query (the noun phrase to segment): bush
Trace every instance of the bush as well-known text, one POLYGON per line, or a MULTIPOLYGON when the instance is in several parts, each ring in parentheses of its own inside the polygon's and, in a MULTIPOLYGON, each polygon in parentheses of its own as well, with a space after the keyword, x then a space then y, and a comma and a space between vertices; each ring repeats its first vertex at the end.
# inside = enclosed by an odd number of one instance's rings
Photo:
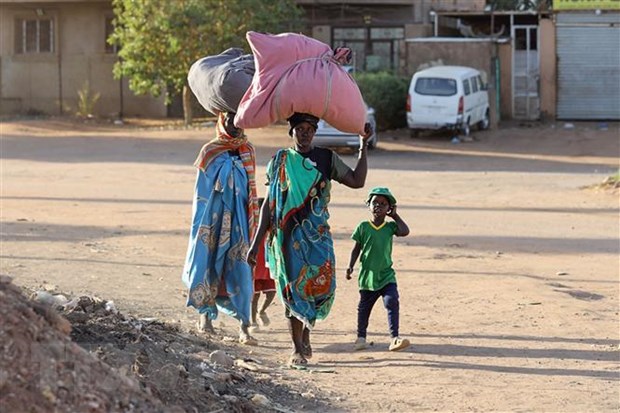
POLYGON ((406 126, 406 101, 409 83, 409 79, 397 76, 388 72, 379 72, 375 73, 355 73, 355 78, 363 96, 367 104, 376 110, 377 129, 381 130, 401 128, 406 126))
POLYGON ((99 92, 92 93, 89 83, 90 82, 86 81, 78 92, 78 97, 77 110, 76 115, 81 117, 88 118, 93 116, 95 112, 95 107, 101 96, 99 92))

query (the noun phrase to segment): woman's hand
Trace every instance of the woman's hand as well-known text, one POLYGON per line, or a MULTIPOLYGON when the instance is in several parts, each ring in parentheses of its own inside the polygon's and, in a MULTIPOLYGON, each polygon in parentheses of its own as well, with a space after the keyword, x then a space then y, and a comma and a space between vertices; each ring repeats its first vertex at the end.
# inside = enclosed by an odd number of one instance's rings
POLYGON ((368 141, 373 134, 374 132, 373 128, 371 124, 367 122, 364 126, 364 130, 363 134, 360 134, 361 141, 360 143, 364 146, 368 145, 368 141))
POLYGON ((353 273, 353 269, 354 268, 351 267, 347 268, 346 273, 346 279, 349 280, 352 278, 351 275, 353 273))
POLYGON ((365 183, 368 169, 367 162, 367 156, 368 140, 373 133, 373 129, 370 123, 366 123, 364 127, 364 133, 359 135, 359 144, 360 144, 357 164, 353 170, 349 170, 345 176, 339 182, 350 188, 362 188, 365 183))
POLYGON ((247 263, 253 268, 256 264, 257 249, 255 246, 251 246, 249 250, 248 251, 246 258, 247 263))

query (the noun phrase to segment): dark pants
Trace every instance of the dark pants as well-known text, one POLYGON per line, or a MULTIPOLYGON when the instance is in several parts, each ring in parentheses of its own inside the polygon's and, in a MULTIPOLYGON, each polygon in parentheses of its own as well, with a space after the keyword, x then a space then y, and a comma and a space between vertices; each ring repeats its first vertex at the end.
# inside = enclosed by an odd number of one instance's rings
POLYGON ((381 289, 377 291, 364 290, 360 290, 360 301, 358 305, 358 327, 357 336, 366 338, 369 319, 372 309, 379 297, 383 297, 383 302, 387 312, 389 328, 391 337, 397 337, 399 334, 399 296, 396 283, 389 283, 381 289))

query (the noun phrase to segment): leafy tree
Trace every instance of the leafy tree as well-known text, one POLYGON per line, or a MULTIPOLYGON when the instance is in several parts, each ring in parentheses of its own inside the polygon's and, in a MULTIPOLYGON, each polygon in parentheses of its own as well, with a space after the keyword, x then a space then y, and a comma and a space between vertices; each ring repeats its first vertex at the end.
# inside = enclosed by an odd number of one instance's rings
POLYGON ((301 11, 292 0, 113 0, 114 15, 114 31, 108 40, 109 43, 120 45, 119 60, 114 67, 114 75, 117 79, 123 76, 129 78, 129 87, 135 94, 150 94, 156 97, 164 93, 168 104, 172 95, 182 93, 184 114, 186 124, 191 122, 190 92, 187 83, 187 74, 192 63, 204 56, 218 54, 230 47, 249 48, 244 38, 247 31, 277 32, 294 30, 290 22, 300 21, 301 11))
POLYGON ((354 76, 366 103, 376 110, 377 130, 395 129, 406 126, 405 122, 406 118, 406 98, 409 85, 409 79, 401 77, 389 72, 358 72, 354 76))

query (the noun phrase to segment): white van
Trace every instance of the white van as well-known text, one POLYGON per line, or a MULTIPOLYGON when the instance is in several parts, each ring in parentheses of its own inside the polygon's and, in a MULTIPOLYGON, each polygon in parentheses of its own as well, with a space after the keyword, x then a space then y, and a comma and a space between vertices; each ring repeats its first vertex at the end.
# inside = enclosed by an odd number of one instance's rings
POLYGON ((407 124, 414 136, 420 130, 429 130, 447 129, 456 130, 468 136, 471 126, 475 125, 480 129, 487 129, 490 124, 490 115, 487 88, 482 79, 481 73, 474 68, 459 66, 436 66, 414 73, 409 88, 407 99, 407 124))

